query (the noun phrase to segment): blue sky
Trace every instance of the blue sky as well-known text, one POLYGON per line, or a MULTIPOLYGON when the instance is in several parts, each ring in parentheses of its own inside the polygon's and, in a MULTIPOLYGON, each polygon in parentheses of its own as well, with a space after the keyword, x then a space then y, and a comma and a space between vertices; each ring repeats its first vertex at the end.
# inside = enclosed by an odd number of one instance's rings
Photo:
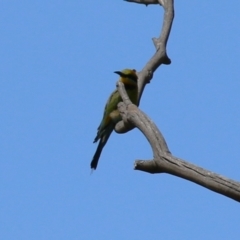
MULTIPOLYGON (((159 35, 162 23, 163 9, 157 6, 146 6, 117 1, 44 1, 20 1, 2 0, 0 4, 0 126, 0 195, 0 238, 9 240, 44 239, 87 239, 132 239, 136 240, 155 239, 232 239, 239 239, 240 208, 237 202, 179 178, 167 174, 153 175, 132 170, 134 159, 152 159, 152 153, 149 144, 137 129, 123 135, 113 133, 102 154, 97 171, 90 175, 90 162, 98 145, 92 143, 108 96, 115 87, 117 76, 112 72, 126 68, 141 69, 155 51, 151 38, 159 35)), ((233 179, 239 181, 240 151, 239 147, 240 127, 240 85, 239 60, 240 52, 239 11, 240 3, 235 0, 228 4, 218 4, 195 0, 187 2, 175 1, 175 18, 168 45, 168 54, 172 61, 172 65, 159 67, 151 83, 147 86, 143 95, 140 108, 156 123, 163 134, 173 155, 233 179)))

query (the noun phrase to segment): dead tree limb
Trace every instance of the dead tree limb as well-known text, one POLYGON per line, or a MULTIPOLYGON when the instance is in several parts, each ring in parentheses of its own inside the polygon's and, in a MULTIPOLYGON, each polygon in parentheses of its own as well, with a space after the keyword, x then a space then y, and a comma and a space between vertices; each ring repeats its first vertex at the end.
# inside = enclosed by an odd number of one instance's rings
MULTIPOLYGON (((220 175, 204 169, 173 156, 169 150, 167 145, 163 136, 157 127, 146 114, 139 110, 137 106, 133 105, 129 99, 122 83, 118 83, 117 86, 119 92, 123 100, 123 102, 118 105, 118 108, 122 117, 122 121, 117 124, 115 131, 119 133, 123 133, 128 131, 135 127, 137 127, 145 136, 151 145, 153 152, 153 160, 135 160, 134 169, 150 173, 168 173, 190 181, 200 185, 208 189, 240 202, 240 183, 224 177, 220 175)), ((145 86, 152 79, 154 71, 162 64, 170 64, 171 62, 167 55, 166 47, 174 16, 174 0, 126 0, 124 1, 147 5, 150 4, 160 4, 164 9, 164 17, 162 29, 160 36, 157 38, 153 38, 153 42, 156 49, 155 53, 142 70, 138 72, 139 104, 145 86)))
MULTIPOLYGON (((126 0, 129 2, 133 2, 143 4, 157 4, 161 5, 164 9, 164 17, 162 29, 159 38, 152 38, 156 51, 154 54, 144 67, 138 74, 138 90, 139 94, 138 99, 138 105, 139 105, 142 94, 144 90, 146 84, 150 82, 156 69, 162 64, 167 64, 167 65, 171 63, 171 61, 167 55, 166 46, 167 48, 167 43, 171 29, 174 16, 174 7, 173 0, 146 0, 132 1, 126 0)), ((132 126, 128 125, 129 126, 124 125, 123 120, 116 125, 115 130, 118 133, 123 133, 127 132, 133 128, 132 126)))
POLYGON ((152 148, 153 152, 153 160, 136 160, 135 162, 134 169, 154 174, 155 173, 166 173, 180 177, 200 185, 208 189, 240 202, 240 183, 224 177, 220 175, 204 169, 193 164, 187 162, 181 159, 174 157, 169 150, 167 145, 163 136, 152 120, 135 105, 131 103, 127 95, 123 85, 120 81, 117 85, 118 90, 124 102, 119 103, 118 108, 122 117, 124 124, 131 125, 137 127, 145 136, 149 142, 152 148))

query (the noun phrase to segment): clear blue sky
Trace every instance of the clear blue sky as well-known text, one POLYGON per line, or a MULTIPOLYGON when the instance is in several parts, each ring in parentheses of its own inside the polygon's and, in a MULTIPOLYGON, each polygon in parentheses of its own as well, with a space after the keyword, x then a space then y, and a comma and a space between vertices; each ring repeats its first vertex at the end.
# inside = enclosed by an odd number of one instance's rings
MULTIPOLYGON (((240 207, 239 203, 187 181, 165 174, 153 175, 132 170, 134 159, 152 159, 152 154, 149 144, 137 129, 123 135, 113 133, 102 154, 98 169, 90 176, 90 162, 97 146, 92 143, 108 96, 115 87, 117 77, 113 72, 127 67, 140 70, 155 51, 151 38, 159 35, 164 10, 157 6, 146 6, 117 1, 59 1, 55 0, 25 1, 1 0, 0 8, 0 149, 0 239, 7 240, 66 240, 90 240, 123 239, 142 240, 151 239, 178 240, 227 239, 236 240, 240 238, 240 207)), ((175 1, 175 19, 168 45, 168 53, 173 63, 169 66, 161 66, 145 90, 140 106, 160 128, 171 151, 174 155, 240 182, 240 150, 239 146, 240 130, 240 58, 239 1, 233 1, 229 4, 195 0, 187 2, 175 1)))

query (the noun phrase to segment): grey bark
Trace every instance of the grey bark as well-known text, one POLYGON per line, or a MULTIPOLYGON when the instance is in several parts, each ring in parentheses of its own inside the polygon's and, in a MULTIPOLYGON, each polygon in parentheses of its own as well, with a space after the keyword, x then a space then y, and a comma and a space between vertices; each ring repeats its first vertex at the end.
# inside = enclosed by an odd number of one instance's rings
MULTIPOLYGON (((130 102, 123 85, 120 81, 117 86, 119 92, 122 97, 123 102, 117 105, 123 120, 115 126, 115 131, 119 133, 124 133, 136 127, 143 133, 151 145, 153 152, 153 159, 149 160, 135 160, 134 169, 154 174, 155 173, 166 173, 180 177, 193 182, 213 191, 240 202, 240 183, 199 167, 188 162, 173 156, 169 150, 165 140, 162 134, 152 120, 135 105, 130 102)), ((155 53, 142 70, 138 73, 139 103, 145 86, 152 79, 154 71, 162 64, 170 64, 171 62, 167 55, 166 50, 167 43, 171 28, 174 16, 174 0, 125 0, 128 2, 132 2, 142 4, 160 4, 164 9, 164 17, 162 30, 160 36, 152 39, 156 49, 155 53)))

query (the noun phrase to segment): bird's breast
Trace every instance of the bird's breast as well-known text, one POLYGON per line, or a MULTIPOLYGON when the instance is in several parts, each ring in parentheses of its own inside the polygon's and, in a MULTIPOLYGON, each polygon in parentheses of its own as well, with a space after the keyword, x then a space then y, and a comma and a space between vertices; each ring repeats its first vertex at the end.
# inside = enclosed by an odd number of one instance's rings
POLYGON ((127 88, 126 89, 127 93, 130 99, 133 104, 137 104, 138 96, 138 90, 135 86, 135 88, 129 88, 131 89, 127 88))

